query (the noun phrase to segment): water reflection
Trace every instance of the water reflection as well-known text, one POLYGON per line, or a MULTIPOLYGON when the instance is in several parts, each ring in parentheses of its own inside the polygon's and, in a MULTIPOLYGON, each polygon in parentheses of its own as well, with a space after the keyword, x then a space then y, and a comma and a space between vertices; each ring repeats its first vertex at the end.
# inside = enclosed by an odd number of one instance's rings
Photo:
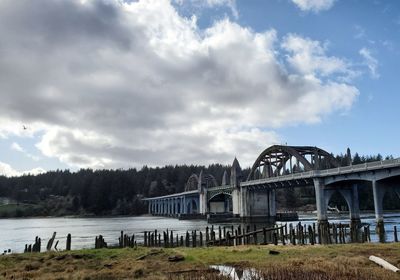
POLYGON ((209 267, 216 270, 220 271, 220 275, 225 276, 233 280, 247 280, 258 279, 262 280, 263 279, 260 274, 257 270, 253 268, 249 269, 245 269, 237 268, 231 266, 219 265, 213 265, 209 267))

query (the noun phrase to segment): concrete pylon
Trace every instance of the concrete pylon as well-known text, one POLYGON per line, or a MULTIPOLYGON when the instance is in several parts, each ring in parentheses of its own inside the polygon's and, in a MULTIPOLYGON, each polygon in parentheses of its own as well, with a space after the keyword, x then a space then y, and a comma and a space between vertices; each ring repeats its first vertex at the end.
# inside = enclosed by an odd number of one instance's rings
POLYGON ((204 180, 204 173, 202 169, 201 171, 198 178, 198 183, 199 197, 199 201, 198 210, 200 214, 205 214, 207 213, 209 209, 207 209, 207 188, 205 187, 204 180))
POLYGON ((236 157, 235 156, 231 169, 230 183, 234 189, 240 186, 240 182, 242 177, 242 171, 239 163, 236 157))
POLYGON ((317 178, 315 179, 314 180, 314 184, 316 200, 317 212, 317 216, 318 222, 324 221, 327 222, 327 208, 325 194, 325 185, 323 179, 317 178))
POLYGON ((383 198, 386 191, 385 186, 381 183, 373 179, 372 184, 372 185, 374 201, 375 214, 377 226, 376 227, 376 231, 378 234, 380 241, 384 242, 385 229, 384 228, 383 206, 383 198))
POLYGON ((227 171, 225 170, 222 177, 222 186, 228 185, 228 180, 227 182, 228 178, 227 171))

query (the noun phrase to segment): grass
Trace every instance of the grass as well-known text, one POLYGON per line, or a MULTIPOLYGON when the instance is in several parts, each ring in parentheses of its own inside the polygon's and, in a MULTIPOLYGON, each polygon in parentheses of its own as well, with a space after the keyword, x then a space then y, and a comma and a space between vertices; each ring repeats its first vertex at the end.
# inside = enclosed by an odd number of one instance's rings
POLYGON ((382 257, 396 266, 400 266, 400 243, 389 243, 387 244, 354 244, 323 246, 275 246, 271 245, 261 246, 216 247, 208 248, 186 248, 152 249, 140 247, 136 249, 115 249, 83 250, 67 252, 56 252, 6 255, 0 257, 0 279, 131 279, 135 278, 146 279, 225 279, 209 269, 209 265, 224 264, 234 266, 238 268, 257 268, 261 273, 265 272, 264 279, 393 279, 400 279, 400 274, 387 271, 368 260, 369 255, 374 255, 382 257), (186 260, 175 263, 168 262, 168 256, 182 254, 186 260), (280 255, 270 255, 269 250, 279 251, 280 255), (147 256, 142 259, 137 259, 142 256, 147 256))

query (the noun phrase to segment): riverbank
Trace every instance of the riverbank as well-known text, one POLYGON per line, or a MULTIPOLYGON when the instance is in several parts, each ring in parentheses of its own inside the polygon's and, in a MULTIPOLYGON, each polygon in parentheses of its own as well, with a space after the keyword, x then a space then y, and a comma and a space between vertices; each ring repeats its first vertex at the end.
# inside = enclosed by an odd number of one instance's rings
POLYGON ((149 279, 200 279, 196 277, 206 276, 206 279, 228 279, 218 277, 218 273, 211 270, 210 265, 228 265, 239 269, 254 268, 261 272, 266 271, 269 275, 276 274, 278 279, 400 279, 400 274, 387 271, 368 260, 369 255, 380 256, 396 266, 400 266, 400 243, 387 243, 385 244, 355 244, 323 246, 276 246, 272 245, 200 248, 182 248, 152 249, 140 247, 136 248, 114 249, 98 249, 57 252, 20 254, 0 256, 0 279, 130 279, 134 278, 149 279), (178 262, 169 262, 168 257, 178 255, 183 256, 185 260, 178 262), (280 254, 270 254, 271 249, 280 254))

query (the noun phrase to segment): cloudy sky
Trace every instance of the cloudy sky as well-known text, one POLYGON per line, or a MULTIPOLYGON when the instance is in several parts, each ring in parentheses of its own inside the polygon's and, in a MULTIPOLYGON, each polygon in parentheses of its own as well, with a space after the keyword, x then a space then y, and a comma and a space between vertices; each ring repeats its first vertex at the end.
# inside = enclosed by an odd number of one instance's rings
POLYGON ((250 166, 262 150, 273 144, 304 145, 318 146, 336 154, 344 152, 347 147, 362 154, 400 155, 400 131, 397 125, 399 118, 400 1, 358 0, 147 0, 134 1, 112 0, 0 0, 0 174, 18 175, 28 171, 35 173, 45 170, 59 169, 140 167, 144 165, 231 163, 236 155, 243 166, 250 166))

